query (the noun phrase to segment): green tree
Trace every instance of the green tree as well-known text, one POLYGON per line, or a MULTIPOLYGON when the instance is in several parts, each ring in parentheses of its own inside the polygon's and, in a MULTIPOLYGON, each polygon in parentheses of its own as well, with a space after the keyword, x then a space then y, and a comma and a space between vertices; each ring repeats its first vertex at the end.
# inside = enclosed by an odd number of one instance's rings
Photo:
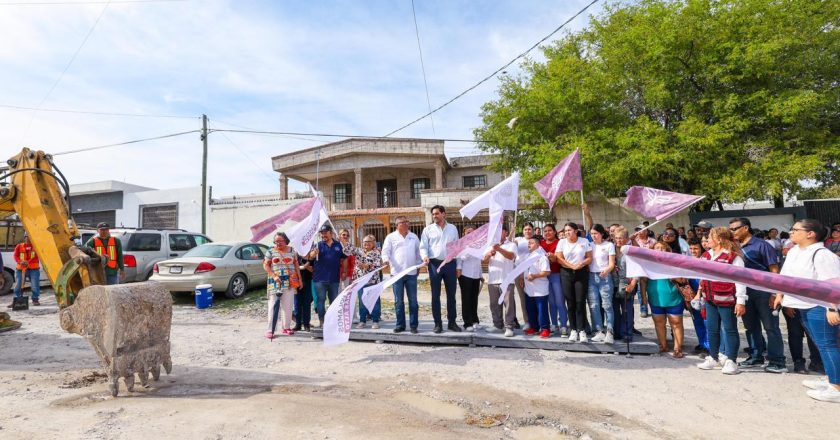
POLYGON ((585 190, 618 197, 633 184, 707 196, 703 210, 715 203, 771 197, 779 203, 784 196, 798 194, 805 179, 824 187, 839 183, 840 141, 840 2, 829 0, 645 0, 631 5, 611 4, 581 32, 567 35, 543 49, 546 62, 525 61, 521 76, 502 76, 497 99, 482 106, 483 126, 473 131, 483 150, 497 154, 496 169, 521 169, 525 185, 537 180, 574 149, 581 148, 585 190))

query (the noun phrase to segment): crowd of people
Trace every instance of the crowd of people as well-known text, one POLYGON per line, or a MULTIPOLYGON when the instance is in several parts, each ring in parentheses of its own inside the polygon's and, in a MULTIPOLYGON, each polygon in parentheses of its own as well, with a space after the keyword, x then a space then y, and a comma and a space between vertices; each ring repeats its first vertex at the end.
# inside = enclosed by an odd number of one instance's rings
MULTIPOLYGON (((482 259, 468 254, 448 262, 446 245, 460 238, 456 227, 447 221, 445 208, 437 205, 431 209, 433 221, 418 236, 409 230, 409 220, 402 216, 395 218, 395 230, 386 236, 379 249, 374 235, 363 237, 361 248, 351 244, 349 231, 341 230, 337 240, 329 223, 320 228, 321 240, 305 255, 294 254, 284 233, 278 233, 264 264, 268 276, 269 322, 266 338, 273 339, 282 309, 284 334, 311 330, 313 297, 319 326, 323 324, 326 307, 347 283, 386 266, 393 275, 416 266, 425 267, 429 275, 434 333, 481 330, 477 301, 486 283, 492 320, 484 330, 510 337, 521 331, 525 336, 564 338, 565 342, 610 344, 642 334, 635 328, 635 304, 639 303, 639 318, 652 317, 660 352, 683 359, 684 316, 689 315, 698 340, 692 352, 704 361, 697 365, 702 370, 721 370, 723 374, 737 374, 743 369, 763 368, 768 373, 789 372, 779 320, 780 314, 786 320, 788 347, 794 373, 827 373, 828 380, 807 380, 803 383, 815 399, 840 403, 840 313, 837 309, 818 306, 791 295, 757 290, 741 284, 699 279, 653 279, 628 277, 625 255, 631 245, 753 269, 818 280, 840 279, 840 222, 826 229, 817 220, 801 219, 787 232, 755 230, 747 218, 733 218, 725 228, 703 221, 688 229, 668 224, 658 236, 644 223, 631 232, 618 223, 606 227, 593 222, 584 204, 588 229, 571 221, 560 227, 550 223, 537 227, 526 221, 518 237, 504 224, 500 241, 489 247, 482 259), (742 319, 746 341, 745 356, 739 363, 740 341, 738 318, 742 319), (513 284, 503 287, 503 279, 516 268, 523 270, 513 284), (459 326, 456 292, 460 286, 461 322, 459 326), (804 342, 809 345, 809 360, 804 359, 804 342), (441 296, 445 294, 445 325, 441 296), (298 290, 315 295, 293 294, 298 290)), ((393 284, 396 321, 392 332, 418 333, 420 319, 417 297, 418 272, 415 268, 393 284)), ((360 300, 356 328, 380 328, 381 300, 369 311, 360 300)), ((362 289, 381 282, 377 272, 362 289)), ((474 228, 464 227, 464 236, 474 228)))

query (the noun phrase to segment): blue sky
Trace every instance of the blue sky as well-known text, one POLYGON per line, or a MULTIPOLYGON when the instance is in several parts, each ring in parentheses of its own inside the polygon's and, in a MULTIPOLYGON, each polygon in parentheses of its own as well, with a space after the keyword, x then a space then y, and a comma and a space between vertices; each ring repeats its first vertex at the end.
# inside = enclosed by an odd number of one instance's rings
MULTIPOLYGON (((199 129, 201 113, 209 115, 211 128, 249 128, 274 131, 383 135, 428 112, 410 0, 304 1, 210 0, 134 3, 47 5, 3 5, 20 1, 0 0, 0 148, 7 158, 24 146, 57 152, 199 129), (173 118, 109 116, 11 109, 3 106, 11 106, 184 117, 173 118), (65 74, 61 74, 101 13, 101 19, 65 74)), ((415 0, 431 103, 434 108, 485 77, 557 27, 590 1, 585 0, 415 0)), ((57 157, 57 162, 73 184, 110 179, 165 189, 199 185, 201 176, 201 143, 197 133, 179 137, 57 157)), ((325 138, 212 133, 209 139, 209 182, 215 195, 277 192, 277 175, 271 169, 270 156, 333 141, 325 138)), ((394 136, 471 139, 483 103, 494 98, 498 81, 493 79, 434 115, 434 132, 428 118, 394 136)), ((566 29, 579 31, 602 6, 599 2, 566 29)), ((446 143, 449 157, 474 153, 471 144, 446 143)))

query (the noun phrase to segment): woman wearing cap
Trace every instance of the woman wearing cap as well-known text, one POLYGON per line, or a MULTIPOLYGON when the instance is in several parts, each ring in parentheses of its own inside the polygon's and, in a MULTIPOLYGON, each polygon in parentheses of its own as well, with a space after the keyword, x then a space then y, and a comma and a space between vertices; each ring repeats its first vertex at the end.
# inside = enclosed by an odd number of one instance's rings
POLYGON ((264 337, 273 340, 281 308, 283 315, 282 334, 292 335, 291 322, 292 308, 294 297, 301 285, 301 274, 299 269, 297 253, 289 245, 288 235, 279 231, 274 238, 275 246, 266 252, 263 267, 267 274, 268 318, 268 328, 264 337))
MULTIPOLYGON (((805 380, 801 383, 810 390, 806 393, 814 399, 827 402, 840 403, 840 310, 837 303, 828 308, 807 302, 793 295, 784 295, 778 294, 773 306, 798 309, 805 328, 813 339, 821 355, 828 380, 805 380)), ((785 263, 780 272, 783 275, 820 280, 831 280, 840 278, 840 259, 822 244, 828 232, 817 219, 804 219, 794 224, 790 231, 791 239, 796 245, 788 253, 785 263)))

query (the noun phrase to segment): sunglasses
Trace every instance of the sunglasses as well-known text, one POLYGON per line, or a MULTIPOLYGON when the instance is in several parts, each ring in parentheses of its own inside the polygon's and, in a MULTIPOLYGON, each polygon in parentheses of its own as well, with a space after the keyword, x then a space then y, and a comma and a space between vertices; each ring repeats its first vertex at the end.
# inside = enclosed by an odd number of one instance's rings
POLYGON ((747 225, 741 225, 733 228, 731 227, 728 229, 732 232, 735 232, 745 226, 747 225))

